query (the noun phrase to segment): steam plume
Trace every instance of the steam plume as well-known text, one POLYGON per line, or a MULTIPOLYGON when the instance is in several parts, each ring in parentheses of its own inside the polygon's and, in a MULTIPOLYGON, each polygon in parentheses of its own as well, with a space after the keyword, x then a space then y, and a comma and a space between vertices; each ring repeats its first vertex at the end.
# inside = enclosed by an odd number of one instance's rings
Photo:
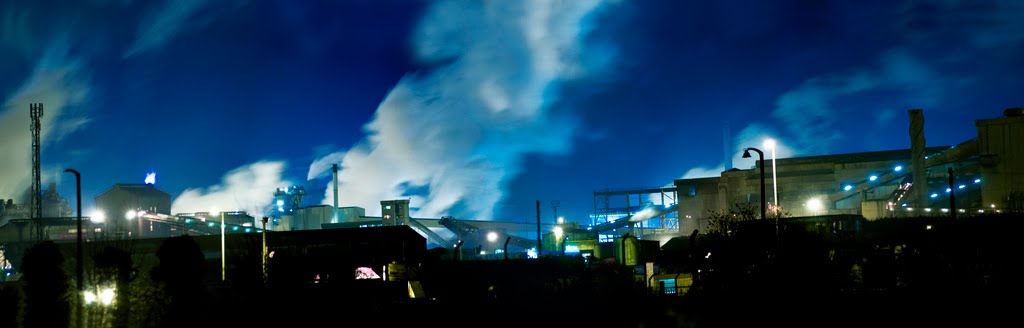
MULTIPOLYGON (((434 4, 420 23, 415 35, 414 50, 419 61, 431 67, 421 72, 407 74, 379 105, 373 120, 365 126, 367 138, 346 152, 327 155, 342 159, 339 191, 342 204, 363 206, 372 212, 382 199, 411 198, 417 215, 434 217, 448 213, 476 219, 492 219, 495 205, 503 198, 506 181, 520 172, 522 156, 529 153, 562 153, 568 151, 575 126, 572 119, 551 114, 549 107, 558 97, 558 83, 595 71, 580 60, 581 38, 587 31, 588 16, 602 6, 601 1, 444 1, 434 4)), ((309 177, 320 176, 329 165, 318 160, 310 169, 309 177)), ((333 197, 331 188, 327 188, 326 203, 333 197)))

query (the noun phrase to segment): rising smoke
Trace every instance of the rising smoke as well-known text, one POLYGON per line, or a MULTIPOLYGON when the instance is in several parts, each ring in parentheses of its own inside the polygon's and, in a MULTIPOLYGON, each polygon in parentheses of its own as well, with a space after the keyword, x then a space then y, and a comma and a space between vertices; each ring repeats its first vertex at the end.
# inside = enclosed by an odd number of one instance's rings
POLYGON ((0 188, 0 198, 21 198, 31 186, 31 141, 29 103, 44 103, 44 114, 40 121, 41 125, 40 139, 43 147, 84 126, 88 120, 83 118, 69 118, 66 114, 69 108, 82 103, 88 96, 91 90, 83 77, 78 62, 68 58, 66 42, 59 41, 54 43, 36 63, 32 72, 19 89, 3 102, 3 107, 0 111, 0 155, 0 188))
MULTIPOLYGON (((329 155, 324 158, 340 159, 340 203, 365 207, 371 212, 385 199, 410 198, 416 215, 430 217, 452 214, 475 219, 492 219, 495 205, 503 199, 507 181, 521 171, 521 158, 530 153, 554 154, 568 151, 575 128, 573 119, 552 114, 549 106, 558 99, 558 83, 592 73, 596 70, 581 61, 581 40, 588 30, 588 18, 603 5, 601 1, 441 1, 432 6, 421 21, 414 38, 414 50, 419 61, 429 68, 405 76, 391 91, 377 109, 374 119, 364 127, 368 135, 361 143, 346 151, 329 155)), ((323 175, 330 166, 322 159, 311 165, 309 179, 323 175)), ((333 203, 333 189, 328 187, 323 203, 333 203)))
POLYGON ((219 184, 203 188, 191 188, 187 189, 175 199, 172 205, 172 213, 206 212, 214 210, 227 211, 233 211, 238 210, 247 212, 255 217, 262 217, 265 209, 273 200, 273 191, 278 188, 290 186, 291 182, 280 178, 287 164, 282 161, 260 161, 239 167, 227 173, 219 184))

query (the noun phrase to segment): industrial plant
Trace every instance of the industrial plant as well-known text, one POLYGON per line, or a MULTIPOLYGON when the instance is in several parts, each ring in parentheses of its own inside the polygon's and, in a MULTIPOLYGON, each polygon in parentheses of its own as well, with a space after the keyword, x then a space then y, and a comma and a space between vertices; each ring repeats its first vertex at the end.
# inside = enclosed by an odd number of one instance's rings
MULTIPOLYGON (((741 229, 754 241, 752 249, 778 256, 791 236, 802 231, 816 231, 830 239, 838 232, 863 234, 869 221, 914 222, 920 216, 962 218, 1024 211, 1024 146, 1014 141, 1024 134, 1024 117, 1020 108, 1005 110, 1005 117, 975 121, 978 136, 953 146, 926 146, 923 136, 923 113, 910 110, 910 149, 786 158, 765 158, 763 149, 746 148, 745 159, 757 152, 748 169, 729 168, 715 177, 679 179, 664 187, 595 191, 590 223, 567 222, 562 218, 540 218, 541 201, 536 201, 537 222, 522 223, 438 217, 413 217, 411 199, 380 199, 380 216, 369 216, 365 208, 338 204, 338 165, 334 165, 334 204, 307 204, 305 186, 297 185, 265 191, 274 197, 259 217, 243 211, 171 213, 172 196, 155 185, 155 176, 148 176, 143 183, 117 183, 94 199, 96 211, 79 217, 52 183, 45 192, 39 187, 39 152, 34 150, 33 181, 30 204, 19 204, 12 199, 0 202, 0 265, 4 281, 19 282, 23 258, 34 244, 51 239, 68 255, 87 244, 93 258, 129 241, 140 265, 157 265, 164 242, 186 238, 195 244, 205 266, 204 281, 234 286, 265 286, 327 285, 380 303, 442 298, 458 299, 486 289, 485 298, 519 294, 495 287, 513 280, 494 266, 522 266, 534 259, 571 259, 589 268, 611 264, 629 268, 627 274, 646 294, 668 296, 721 292, 711 283, 726 273, 711 260, 722 256, 720 237, 741 229), (461 276, 487 271, 493 276, 460 288, 447 274, 461 276), (721 220, 746 221, 723 228, 721 220), (381 285, 361 285, 361 280, 380 280, 381 285), (773 239, 776 249, 763 248, 773 239), (454 267, 437 266, 440 259, 454 267)), ((100 297, 106 290, 87 291, 87 302, 110 305, 116 301, 100 297)), ((85 283, 97 286, 113 282, 91 278, 85 283)), ((42 107, 33 105, 32 118, 41 115, 42 107)), ((942 226, 928 223, 927 230, 942 226)))

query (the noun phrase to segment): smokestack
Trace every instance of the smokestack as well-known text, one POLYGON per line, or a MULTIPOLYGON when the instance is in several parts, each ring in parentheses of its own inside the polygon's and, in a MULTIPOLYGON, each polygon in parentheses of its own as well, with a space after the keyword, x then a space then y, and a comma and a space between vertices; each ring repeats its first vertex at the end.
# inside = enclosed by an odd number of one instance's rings
POLYGON ((908 111, 910 122, 909 134, 911 141, 911 157, 913 185, 911 190, 912 194, 911 200, 916 202, 916 206, 924 207, 927 203, 927 181, 924 154, 926 145, 923 130, 925 120, 921 109, 913 109, 908 111))
POLYGON ((338 164, 333 164, 332 168, 333 172, 333 185, 334 211, 333 215, 336 222, 339 219, 338 214, 338 208, 339 210, 338 203, 338 164))
POLYGON ((724 159, 723 170, 726 171, 733 169, 732 157, 733 158, 731 143, 731 137, 730 126, 729 121, 723 121, 723 153, 724 159))

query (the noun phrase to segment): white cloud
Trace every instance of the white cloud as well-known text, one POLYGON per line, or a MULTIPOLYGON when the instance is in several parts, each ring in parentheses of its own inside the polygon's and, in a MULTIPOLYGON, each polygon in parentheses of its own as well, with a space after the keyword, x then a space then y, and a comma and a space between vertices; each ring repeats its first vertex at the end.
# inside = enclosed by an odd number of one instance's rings
MULTIPOLYGON (((588 15, 602 5, 600 1, 440 1, 430 8, 415 33, 414 48, 419 60, 432 67, 421 73, 412 73, 404 77, 380 104, 372 121, 365 126, 367 137, 363 142, 344 153, 335 153, 316 161, 310 168, 310 177, 319 176, 328 166, 325 159, 341 161, 339 198, 342 204, 362 206, 373 212, 384 199, 410 198, 418 216, 433 217, 445 214, 457 207, 466 218, 491 219, 496 204, 504 197, 506 181, 520 172, 522 157, 529 153, 557 154, 568 151, 575 126, 574 120, 549 114, 548 107, 557 99, 559 82, 592 73, 595 69, 579 63, 580 40, 586 31, 588 15)), ((333 202, 333 189, 328 186, 324 203, 333 202)))
POLYGON ((161 5, 153 6, 141 21, 136 32, 136 38, 133 43, 124 54, 124 57, 128 57, 151 50, 158 49, 166 45, 178 35, 190 30, 194 30, 207 25, 213 21, 213 17, 209 15, 204 15, 203 11, 215 5, 233 4, 237 7, 245 3, 245 1, 239 1, 221 0, 217 1, 201 0, 166 0, 161 5))
POLYGON ((264 214, 264 210, 273 200, 273 193, 277 188, 291 186, 292 182, 282 179, 282 173, 287 164, 282 161, 259 161, 232 170, 223 177, 221 183, 204 188, 189 188, 174 199, 172 206, 172 213, 206 212, 215 209, 225 211, 242 210, 255 217, 260 217, 264 214))

